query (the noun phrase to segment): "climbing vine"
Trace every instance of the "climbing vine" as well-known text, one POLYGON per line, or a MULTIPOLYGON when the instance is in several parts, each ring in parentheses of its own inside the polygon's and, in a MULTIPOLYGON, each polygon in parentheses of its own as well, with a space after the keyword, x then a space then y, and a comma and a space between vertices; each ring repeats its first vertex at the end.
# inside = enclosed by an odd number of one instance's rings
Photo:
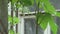
MULTIPOLYGON (((49 0, 35 0, 36 1, 36 4, 38 7, 34 9, 37 10, 36 12, 38 13, 36 14, 37 22, 38 25, 40 25, 41 28, 44 30, 45 30, 49 22, 49 23, 51 30, 53 32, 53 34, 57 34, 57 29, 58 29, 58 27, 57 24, 54 22, 54 19, 53 19, 54 18, 53 15, 56 16, 60 17, 60 13, 56 11, 56 9, 54 8, 54 6, 49 2, 49 0), (43 9, 44 10, 44 13, 41 12, 39 9, 43 9), (38 9, 38 10, 37 9, 38 9)), ((33 5, 35 3, 34 0, 11 0, 12 3, 12 5, 15 5, 18 8, 22 6, 24 7, 24 6, 27 6, 28 7, 28 6, 33 6, 33 5), (18 4, 16 4, 18 2, 18 4)), ((18 18, 16 17, 13 18, 13 24, 16 24, 18 22, 18 18)), ((8 19, 10 22, 12 22, 11 20, 12 20, 12 17, 11 16, 9 16, 9 19, 8 19)))

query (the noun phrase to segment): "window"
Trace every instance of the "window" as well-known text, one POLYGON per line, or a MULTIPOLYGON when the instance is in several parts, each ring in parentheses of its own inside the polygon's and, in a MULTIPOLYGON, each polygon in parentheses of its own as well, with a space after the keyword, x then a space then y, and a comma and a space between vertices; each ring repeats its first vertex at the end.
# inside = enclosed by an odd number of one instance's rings
MULTIPOLYGON (((36 24, 35 20, 36 22, 35 17, 34 15, 28 15, 26 16, 20 16, 21 23, 18 24, 18 32, 21 34, 36 34, 36 24)), ((38 26, 38 34, 50 34, 50 26, 48 25, 45 31, 42 30, 40 26, 38 26)))

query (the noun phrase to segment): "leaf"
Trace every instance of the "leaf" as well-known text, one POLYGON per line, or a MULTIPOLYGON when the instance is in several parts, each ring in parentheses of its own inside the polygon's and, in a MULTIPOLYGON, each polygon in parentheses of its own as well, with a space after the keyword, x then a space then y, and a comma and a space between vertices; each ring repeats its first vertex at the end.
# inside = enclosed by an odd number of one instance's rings
POLYGON ((40 17, 40 22, 39 20, 41 28, 44 30, 46 29, 48 22, 49 17, 48 19, 49 16, 50 18, 50 14, 47 13, 43 15, 40 15, 44 17, 40 17))
POLYGON ((14 5, 14 3, 15 3, 19 0, 11 0, 12 5, 14 5))
POLYGON ((56 12, 56 15, 54 15, 60 17, 60 12, 56 12))
POLYGON ((38 12, 37 16, 38 20, 38 23, 39 25, 42 20, 44 16, 42 15, 44 14, 39 14, 38 12))
POLYGON ((18 8, 22 6, 19 2, 16 4, 16 8, 18 8))
POLYGON ((46 19, 43 19, 40 26, 44 29, 46 28, 46 21, 49 22, 51 29, 53 33, 53 34, 57 34, 57 31, 58 27, 56 23, 55 23, 53 19, 52 14, 60 17, 60 13, 56 12, 55 8, 54 7, 49 1, 50 0, 41 0, 40 2, 43 4, 40 4, 43 8, 45 12, 45 13, 49 13, 50 14, 46 14, 44 18, 46 19), (44 22, 45 22, 45 23, 44 24, 44 22))
POLYGON ((44 0, 43 3, 44 7, 42 8, 46 11, 45 12, 52 14, 54 14, 55 16, 56 12, 56 11, 54 7, 49 1, 50 0, 44 0))
POLYGON ((49 17, 49 22, 51 29, 53 33, 53 34, 57 34, 57 31, 58 27, 56 23, 54 21, 53 17, 51 17, 53 16, 49 17))
POLYGON ((42 21, 40 25, 43 30, 45 30, 47 26, 47 22, 48 23, 45 19, 44 21, 42 21))
POLYGON ((53 34, 57 34, 58 25, 57 27, 56 23, 50 23, 51 31, 52 29, 53 34))
POLYGON ((43 1, 44 0, 40 0, 39 7, 39 8, 43 8, 44 5, 42 4, 44 4, 43 1))
POLYGON ((9 30, 9 34, 14 34, 16 33, 12 30, 9 30))
POLYGON ((15 34, 19 34, 21 33, 17 33, 15 34))
POLYGON ((36 4, 39 5, 37 4, 41 1, 40 0, 36 0, 36 4))
POLYGON ((23 7, 23 13, 27 13, 31 11, 29 9, 28 7, 23 7))
POLYGON ((55 16, 56 12, 56 11, 53 6, 49 5, 51 6, 47 6, 46 9, 48 11, 45 11, 51 14, 54 14, 55 16))
POLYGON ((19 21, 18 17, 15 17, 14 15, 13 19, 13 23, 14 25, 18 23, 19 21))
POLYGON ((14 25, 18 23, 19 21, 18 17, 14 16, 13 18, 9 15, 8 18, 8 22, 9 22, 14 25), (12 18, 13 20, 13 21, 12 23, 12 18))
POLYGON ((8 17, 8 22, 12 22, 12 18, 9 14, 8 17))
POLYGON ((34 0, 30 0, 32 4, 31 5, 35 4, 34 3, 34 0))
POLYGON ((41 28, 44 30, 46 29, 48 22, 50 25, 51 29, 53 33, 53 34, 57 34, 57 31, 58 27, 54 21, 52 16, 50 15, 52 14, 46 13, 43 15, 39 14, 42 16, 44 16, 44 17, 40 17, 40 20, 42 18, 42 20, 39 21, 40 23, 41 28))
POLYGON ((43 7, 43 3, 41 2, 40 1, 39 8, 42 8, 43 7))
POLYGON ((32 3, 31 0, 20 0, 20 3, 25 6, 29 6, 33 4, 32 3))

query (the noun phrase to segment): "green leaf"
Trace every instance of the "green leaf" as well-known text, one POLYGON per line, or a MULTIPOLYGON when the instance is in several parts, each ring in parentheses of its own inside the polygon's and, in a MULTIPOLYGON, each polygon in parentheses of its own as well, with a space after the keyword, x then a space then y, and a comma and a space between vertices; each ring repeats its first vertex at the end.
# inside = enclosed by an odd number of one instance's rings
POLYGON ((55 16, 56 12, 56 11, 54 7, 49 1, 50 0, 44 0, 43 3, 44 7, 43 5, 43 10, 44 8, 45 12, 52 14, 54 14, 55 16))
POLYGON ((42 8, 42 4, 43 6, 42 2, 40 2, 39 7, 40 8, 42 8))
POLYGON ((57 31, 58 27, 56 23, 55 24, 54 20, 52 16, 49 17, 49 22, 51 30, 52 30, 53 34, 57 34, 57 31))
POLYGON ((19 34, 21 33, 17 33, 15 34, 19 34))
POLYGON ((56 23, 50 23, 51 31, 52 29, 53 34, 57 34, 58 25, 57 27, 56 23))
POLYGON ((12 22, 12 18, 9 14, 8 17, 8 22, 12 22))
POLYGON ((56 23, 54 21, 53 17, 50 15, 52 14, 46 13, 42 15, 40 14, 41 15, 40 17, 39 19, 41 20, 39 21, 40 23, 41 28, 44 30, 46 29, 48 22, 50 25, 51 29, 53 33, 53 34, 57 34, 57 31, 58 27, 56 23), (45 17, 41 17, 42 16, 43 16, 45 17))
POLYGON ((23 9, 23 13, 29 13, 30 11, 28 7, 24 7, 23 9))
POLYGON ((43 14, 39 14, 38 12, 37 16, 38 20, 38 24, 40 24, 40 23, 43 19, 44 18, 43 14))
POLYGON ((22 6, 19 2, 16 4, 16 8, 18 8, 22 6))
POLYGON ((39 20, 41 28, 44 30, 46 29, 48 22, 49 17, 48 19, 49 16, 50 18, 50 14, 46 13, 47 14, 40 15, 44 17, 40 17, 40 22, 39 20))
POLYGON ((14 6, 14 2, 15 3, 19 0, 11 0, 11 2, 14 6))
POLYGON ((40 1, 41 0, 36 0, 36 4, 38 4, 40 1))
POLYGON ((19 21, 18 17, 15 17, 14 15, 13 19, 13 23, 14 25, 18 23, 19 21))
POLYGON ((50 5, 48 6, 46 6, 46 10, 48 11, 45 11, 51 14, 54 14, 55 16, 56 12, 56 11, 54 7, 50 5))
POLYGON ((34 4, 34 0, 31 0, 32 6, 34 4))
POLYGON ((56 15, 54 15, 60 17, 60 12, 56 12, 56 15))
MULTIPOLYGON (((39 21, 40 20, 39 22, 41 23, 40 26, 43 27, 41 28, 45 30, 47 26, 46 24, 49 22, 51 29, 53 33, 53 34, 57 34, 57 31, 58 27, 56 23, 55 23, 53 18, 52 15, 52 14, 57 16, 60 17, 60 13, 58 11, 57 13, 54 7, 49 1, 50 0, 40 0, 40 9, 42 7, 44 10, 46 14, 45 13, 44 17, 40 17, 39 21), (40 19, 44 18, 43 19, 43 20, 40 19), (49 14, 48 15, 48 13, 49 13, 49 14)), ((38 2, 38 1, 37 0, 37 2, 38 2)))
POLYGON ((45 30, 47 26, 48 22, 45 20, 43 20, 40 25, 43 30, 45 30))
POLYGON ((16 33, 12 30, 9 30, 9 34, 14 34, 16 33))
POLYGON ((32 3, 31 0, 20 0, 20 3, 25 6, 29 6, 33 4, 32 3))
POLYGON ((9 15, 8 18, 8 22, 9 22, 14 25, 18 23, 19 21, 18 17, 14 16, 13 18, 9 15), (12 23, 12 18, 13 20, 13 21, 12 23))
POLYGON ((44 5, 42 4, 44 4, 43 1, 44 0, 40 0, 39 7, 39 8, 43 8, 44 5))

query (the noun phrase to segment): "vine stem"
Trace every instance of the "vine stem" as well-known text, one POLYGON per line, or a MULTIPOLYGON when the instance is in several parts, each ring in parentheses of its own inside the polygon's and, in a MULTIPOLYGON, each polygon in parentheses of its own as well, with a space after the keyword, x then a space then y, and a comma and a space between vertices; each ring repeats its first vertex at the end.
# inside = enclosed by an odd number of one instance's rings
MULTIPOLYGON (((38 21, 39 17, 38 19, 39 8, 39 4, 41 3, 38 2, 37 8, 36 8, 38 12, 36 14, 36 34, 38 34, 38 21)), ((36 12, 36 11, 35 10, 35 12, 36 12)))
MULTIPOLYGON (((15 14, 16 12, 16 17, 18 17, 18 10, 17 5, 16 6, 16 10, 15 14)), ((18 33, 18 24, 16 24, 16 33, 18 33)), ((18 0, 17 3, 15 3, 18 4, 18 0)))
POLYGON ((13 5, 11 0, 11 13, 12 21, 10 29, 14 30, 13 29, 13 7, 15 5, 13 5))

